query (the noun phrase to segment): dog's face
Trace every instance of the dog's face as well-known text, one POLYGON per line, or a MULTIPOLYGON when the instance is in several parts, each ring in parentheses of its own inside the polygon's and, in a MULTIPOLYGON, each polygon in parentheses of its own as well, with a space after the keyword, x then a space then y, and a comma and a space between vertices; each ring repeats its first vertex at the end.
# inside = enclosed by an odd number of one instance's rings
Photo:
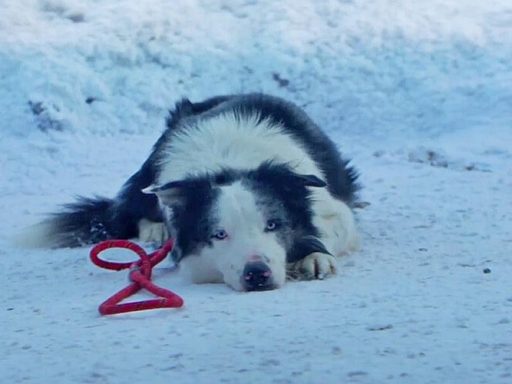
POLYGON ((295 175, 288 166, 266 163, 252 171, 224 171, 217 174, 191 178, 151 188, 159 197, 170 234, 176 238, 175 260, 180 262, 180 266, 197 282, 211 282, 222 281, 237 290, 244 291, 273 289, 283 285, 286 278, 286 262, 296 240, 316 232, 311 222, 312 217, 308 187, 322 187, 326 184, 314 176, 295 175))

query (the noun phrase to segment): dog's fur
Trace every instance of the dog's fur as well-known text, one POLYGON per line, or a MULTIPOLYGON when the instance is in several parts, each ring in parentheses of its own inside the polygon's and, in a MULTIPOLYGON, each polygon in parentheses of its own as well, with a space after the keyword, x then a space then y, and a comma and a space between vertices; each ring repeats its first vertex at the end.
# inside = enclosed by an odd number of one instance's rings
POLYGON ((138 238, 142 241, 163 241, 170 236, 177 240, 171 257, 194 282, 224 282, 237 290, 271 289, 283 285, 287 275, 299 278, 321 278, 335 272, 335 256, 353 249, 357 243, 357 234, 351 209, 358 189, 356 173, 340 155, 334 143, 297 106, 278 98, 260 94, 215 97, 196 104, 184 99, 177 104, 167 120, 167 128, 138 172, 131 176, 114 199, 96 198, 80 200, 41 224, 38 238, 52 247, 80 246, 111 238, 138 238))

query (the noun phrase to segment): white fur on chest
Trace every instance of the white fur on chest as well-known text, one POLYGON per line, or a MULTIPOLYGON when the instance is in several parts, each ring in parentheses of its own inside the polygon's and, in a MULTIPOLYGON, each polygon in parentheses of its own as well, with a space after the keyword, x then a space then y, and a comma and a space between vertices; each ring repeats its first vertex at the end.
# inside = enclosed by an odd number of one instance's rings
POLYGON ((258 122, 258 116, 250 116, 238 118, 230 112, 203 121, 176 134, 171 136, 163 151, 157 183, 161 184, 182 179, 187 176, 207 172, 215 172, 225 168, 252 169, 258 167, 262 162, 270 160, 287 163, 294 168, 296 172, 306 174, 313 174, 323 179, 324 175, 310 157, 304 148, 283 131, 282 127, 267 120, 258 122))

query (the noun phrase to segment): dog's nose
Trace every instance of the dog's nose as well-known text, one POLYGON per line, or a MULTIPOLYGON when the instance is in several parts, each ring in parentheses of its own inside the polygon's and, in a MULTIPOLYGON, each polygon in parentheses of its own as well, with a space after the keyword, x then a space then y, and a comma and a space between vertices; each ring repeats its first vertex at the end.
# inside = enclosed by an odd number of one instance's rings
POLYGON ((243 273, 242 282, 245 287, 247 291, 264 290, 273 289, 272 278, 272 273, 268 265, 260 261, 254 262, 248 262, 245 266, 243 273))

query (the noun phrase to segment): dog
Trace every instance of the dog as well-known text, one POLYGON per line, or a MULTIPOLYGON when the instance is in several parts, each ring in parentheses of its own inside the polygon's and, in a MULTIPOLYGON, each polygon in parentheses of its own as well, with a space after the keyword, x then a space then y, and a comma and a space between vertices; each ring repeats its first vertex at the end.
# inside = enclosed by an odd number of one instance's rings
POLYGON ((195 283, 225 283, 237 291, 269 290, 281 287, 287 279, 320 279, 336 273, 336 257, 357 248, 358 237, 352 209, 359 189, 357 172, 341 155, 333 142, 298 106, 279 98, 262 94, 244 94, 214 97, 197 103, 184 99, 176 104, 166 121, 166 128, 140 169, 127 180, 115 198, 81 198, 39 224, 36 237, 45 245, 53 247, 73 247, 86 245, 113 238, 136 238, 140 241, 161 243, 170 237, 176 240, 171 256, 180 271, 195 283))

